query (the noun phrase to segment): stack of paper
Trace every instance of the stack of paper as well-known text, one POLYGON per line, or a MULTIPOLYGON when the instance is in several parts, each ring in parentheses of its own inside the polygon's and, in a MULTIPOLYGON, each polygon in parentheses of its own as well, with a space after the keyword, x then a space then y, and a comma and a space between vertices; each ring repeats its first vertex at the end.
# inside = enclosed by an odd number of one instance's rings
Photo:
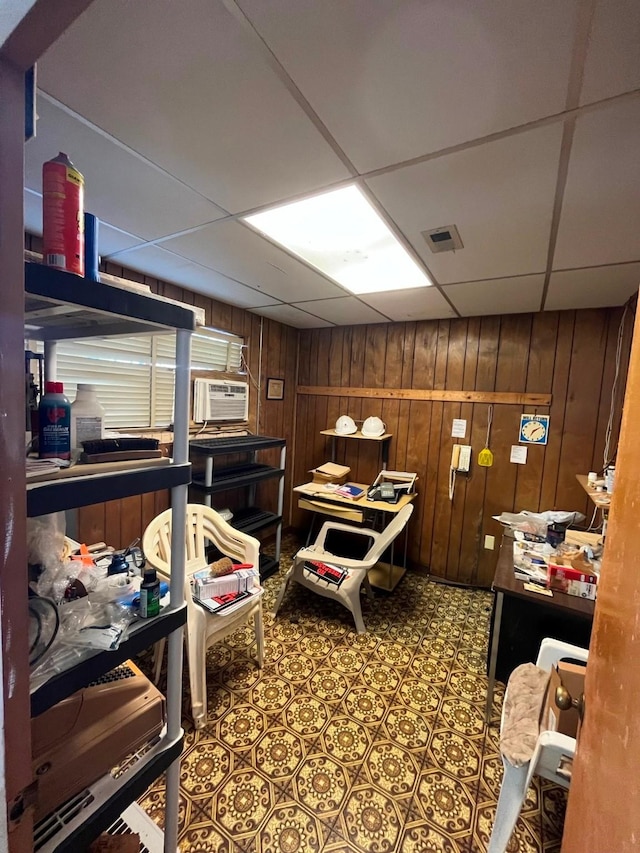
POLYGON ((255 587, 244 592, 232 595, 216 598, 197 600, 200 605, 210 612, 221 615, 227 615, 237 610, 252 600, 262 595, 263 591, 262 587, 255 587))

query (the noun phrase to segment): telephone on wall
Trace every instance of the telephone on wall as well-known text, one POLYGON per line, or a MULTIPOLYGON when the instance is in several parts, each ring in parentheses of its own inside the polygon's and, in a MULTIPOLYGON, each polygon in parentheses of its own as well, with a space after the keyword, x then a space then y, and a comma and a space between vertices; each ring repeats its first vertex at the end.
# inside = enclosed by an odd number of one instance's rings
POLYGON ((470 469, 471 455, 472 446, 455 444, 452 449, 451 469, 461 473, 468 473, 470 469))
POLYGON ((468 473, 470 469, 472 446, 455 444, 452 449, 452 453, 449 478, 449 499, 453 501, 455 486, 456 473, 468 473))

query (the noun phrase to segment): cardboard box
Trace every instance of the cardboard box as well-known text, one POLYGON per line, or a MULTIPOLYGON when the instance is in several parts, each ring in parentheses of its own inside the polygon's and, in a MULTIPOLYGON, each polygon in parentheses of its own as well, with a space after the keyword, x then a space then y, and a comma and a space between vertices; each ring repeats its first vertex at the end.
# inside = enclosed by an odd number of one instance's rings
POLYGON ((561 660, 557 666, 552 668, 548 687, 546 701, 543 713, 542 727, 547 730, 555 731, 577 738, 580 726, 580 721, 577 709, 573 708, 566 711, 560 710, 555 703, 555 696, 556 688, 562 685, 568 690, 573 699, 577 699, 584 691, 584 681, 586 669, 585 664, 572 664, 561 660))
POLYGON ((310 471, 313 477, 313 483, 323 485, 331 483, 340 485, 345 483, 350 472, 350 468, 347 466, 339 465, 335 463, 329 462, 310 471))
POLYGON ((596 599, 597 583, 597 575, 584 572, 569 566, 559 565, 555 563, 548 563, 547 588, 557 590, 572 595, 592 600, 596 599))

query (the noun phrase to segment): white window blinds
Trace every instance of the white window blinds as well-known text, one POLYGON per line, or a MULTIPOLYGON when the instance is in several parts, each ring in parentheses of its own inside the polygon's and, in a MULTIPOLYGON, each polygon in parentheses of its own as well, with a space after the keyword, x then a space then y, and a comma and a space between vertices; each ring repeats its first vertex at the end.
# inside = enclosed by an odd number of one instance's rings
MULTIPOLYGON (((97 338, 63 341, 58 342, 56 378, 64 383, 65 393, 71 400, 75 399, 78 382, 95 384, 98 398, 105 410, 105 427, 110 428, 149 427, 165 427, 173 421, 173 406, 175 363, 175 334, 158 334, 108 338, 97 338)), ((233 373, 241 373, 243 342, 241 338, 218 330, 200 328, 192 337, 192 369, 233 373)), ((38 350, 42 352, 42 344, 38 343, 38 350)))

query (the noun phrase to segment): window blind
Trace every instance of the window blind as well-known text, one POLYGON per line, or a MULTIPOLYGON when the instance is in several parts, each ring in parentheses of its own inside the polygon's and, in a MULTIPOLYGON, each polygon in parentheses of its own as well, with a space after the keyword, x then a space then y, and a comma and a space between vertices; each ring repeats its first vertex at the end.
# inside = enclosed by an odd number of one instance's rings
MULTIPOLYGON (((165 427, 173 421, 175 362, 175 334, 158 334, 59 341, 57 347, 57 362, 56 379, 64 383, 65 393, 71 400, 75 399, 78 383, 95 384, 97 396, 105 411, 105 425, 108 429, 135 427, 165 427)), ((191 369, 235 373, 241 373, 243 340, 238 337, 215 329, 201 328, 192 337, 191 369)), ((39 341, 35 348, 42 353, 43 345, 39 341)))

